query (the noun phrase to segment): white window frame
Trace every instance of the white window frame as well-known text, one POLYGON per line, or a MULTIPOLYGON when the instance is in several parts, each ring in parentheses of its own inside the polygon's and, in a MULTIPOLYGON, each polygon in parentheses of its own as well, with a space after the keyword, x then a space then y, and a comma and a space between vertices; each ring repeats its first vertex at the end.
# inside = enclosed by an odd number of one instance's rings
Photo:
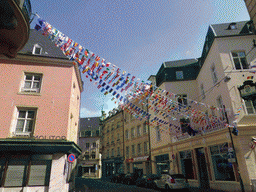
POLYGON ((42 53, 42 46, 38 45, 40 44, 35 44, 33 48, 32 54, 37 55, 41 55, 42 53), (37 53, 36 52, 37 49, 40 49, 40 53, 39 54, 37 53))
POLYGON ((149 151, 148 142, 144 142, 144 154, 148 154, 149 151))
POLYGON ((224 120, 225 116, 224 107, 223 100, 221 96, 222 95, 218 96, 216 100, 217 102, 217 104, 220 110, 220 115, 224 120))
POLYGON ((161 141, 161 134, 159 126, 156 126, 156 139, 157 141, 161 141))
POLYGON ((143 124, 143 134, 146 134, 147 132, 147 125, 145 121, 143 124))
POLYGON ((256 110, 253 105, 252 100, 244 100, 244 102, 246 109, 248 115, 255 114, 256 114, 256 110), (249 108, 252 112, 252 113, 248 111, 250 110, 248 110, 249 108))
POLYGON ((132 150, 131 148, 132 152, 132 156, 135 156, 136 152, 135 147, 135 145, 133 145, 131 146, 132 150))
POLYGON ((214 62, 211 67, 211 73, 214 86, 218 81, 218 78, 215 65, 214 62))
POLYGON ((137 136, 140 137, 141 135, 141 126, 139 124, 137 127, 137 136))
POLYGON ((137 152, 139 156, 141 153, 141 144, 139 144, 141 143, 137 144, 137 152))
POLYGON ((41 89, 42 81, 42 74, 40 73, 31 73, 25 72, 23 76, 24 76, 22 82, 20 91, 22 92, 29 93, 40 93, 41 89), (26 86, 25 88, 26 82, 31 82, 31 83, 30 87, 26 88, 26 86), (28 76, 32 76, 32 80, 29 80, 25 78, 28 76), (34 88, 34 83, 38 83, 39 85, 38 87, 34 88), (38 77, 39 75, 40 79, 41 80, 36 80, 35 77, 38 77))
POLYGON ((129 130, 127 130, 126 129, 125 134, 126 139, 129 139, 129 130))
POLYGON ((126 156, 128 159, 130 154, 129 147, 130 146, 126 146, 126 156))
POLYGON ((205 94, 203 82, 200 87, 201 91, 202 99, 205 99, 205 94))
POLYGON ((233 64, 235 70, 242 70, 249 69, 249 63, 247 62, 246 55, 245 51, 241 50, 239 51, 233 51, 231 52, 231 56, 233 64), (242 65, 241 58, 245 58, 247 65, 248 66, 244 69, 242 65), (239 60, 240 68, 241 69, 237 69, 235 63, 234 59, 238 59, 239 60), (243 53, 244 55, 245 56, 240 56, 239 57, 239 53, 243 53), (234 57, 236 56, 233 56, 233 53, 236 53, 238 56, 234 57))
POLYGON ((133 128, 135 127, 131 128, 131 138, 134 138, 135 136, 135 128, 133 128))
POLYGON ((35 108, 19 108, 18 106, 16 116, 16 123, 14 131, 14 135, 17 136, 32 136, 33 133, 35 128, 35 124, 37 112, 37 109, 35 108), (22 132, 17 132, 17 129, 18 121, 24 120, 24 124, 22 130, 23 128, 22 132), (28 121, 32 121, 33 125, 32 123, 32 129, 33 130, 29 131, 24 130, 26 129, 26 126, 28 122, 28 121), (33 118, 29 118, 28 115, 29 110, 34 112, 34 116, 33 118), (21 111, 25 111, 26 112, 25 114, 25 118, 19 117, 19 115, 21 111))

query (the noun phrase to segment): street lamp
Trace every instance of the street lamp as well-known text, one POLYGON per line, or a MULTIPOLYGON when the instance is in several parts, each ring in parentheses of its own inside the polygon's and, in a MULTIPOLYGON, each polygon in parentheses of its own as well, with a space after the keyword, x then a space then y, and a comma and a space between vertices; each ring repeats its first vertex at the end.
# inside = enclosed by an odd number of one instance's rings
POLYGON ((237 159, 236 152, 233 141, 232 132, 235 135, 237 136, 238 135, 238 131, 235 124, 235 126, 233 126, 233 129, 231 133, 231 129, 230 129, 232 126, 229 126, 229 119, 228 119, 226 110, 225 105, 223 105, 225 116, 228 126, 229 133, 231 141, 232 149, 233 147, 233 152, 235 160, 235 162, 237 166, 238 175, 240 183, 241 188, 241 192, 245 192, 242 178, 241 177, 238 163, 237 159))

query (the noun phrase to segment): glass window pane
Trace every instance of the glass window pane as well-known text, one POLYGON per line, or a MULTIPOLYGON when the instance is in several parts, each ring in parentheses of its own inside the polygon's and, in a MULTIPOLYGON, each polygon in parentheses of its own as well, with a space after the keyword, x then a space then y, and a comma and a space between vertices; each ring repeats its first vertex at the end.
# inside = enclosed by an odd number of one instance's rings
POLYGON ((47 166, 48 165, 31 165, 30 170, 29 180, 28 185, 45 185, 46 176, 47 166))
POLYGON ((33 88, 39 88, 40 83, 38 82, 34 82, 33 84, 33 88))
POLYGON ((22 186, 23 184, 23 180, 25 172, 25 165, 8 165, 6 176, 5 182, 4 186, 22 186))
POLYGON ((235 52, 233 52, 232 55, 234 57, 238 57, 238 54, 235 52))
POLYGON ((31 83, 33 82, 27 81, 26 80, 24 87, 25 88, 31 88, 31 83))
POLYGON ((241 69, 240 62, 238 58, 234 58, 234 61, 236 69, 241 69))
POLYGON ((35 111, 28 111, 28 116, 26 117, 33 119, 34 117, 35 111))
POLYGON ((241 57, 245 57, 245 52, 238 52, 238 56, 241 57))
POLYGON ((28 80, 32 80, 33 76, 34 75, 26 75, 26 78, 24 79, 28 80))
POLYGON ((42 77, 38 76, 34 76, 34 80, 40 81, 40 78, 42 77))
POLYGON ((23 132, 23 129, 25 121, 23 120, 18 120, 16 128, 16 132, 23 132))
POLYGON ((31 132, 33 127, 33 120, 27 120, 26 125, 25 132, 31 132))
POLYGON ((19 118, 25 118, 26 116, 26 111, 19 111, 18 119, 19 118))
POLYGON ((241 62, 243 69, 248 69, 249 68, 247 62, 245 58, 241 58, 241 62))

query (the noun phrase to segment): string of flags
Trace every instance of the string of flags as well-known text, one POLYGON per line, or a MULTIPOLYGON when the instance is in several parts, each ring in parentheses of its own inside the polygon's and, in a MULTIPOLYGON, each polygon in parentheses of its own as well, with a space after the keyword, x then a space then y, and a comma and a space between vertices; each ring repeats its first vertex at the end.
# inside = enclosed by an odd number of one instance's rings
POLYGON ((170 123, 178 120, 174 116, 185 117, 191 119, 193 124, 197 124, 204 128, 201 130, 213 128, 217 125, 223 124, 223 118, 212 115, 207 115, 204 111, 207 109, 222 113, 224 109, 210 106, 203 103, 180 97, 179 95, 167 91, 154 86, 149 82, 142 81, 119 67, 109 62, 90 51, 71 39, 67 36, 52 26, 47 22, 39 17, 35 26, 36 31, 42 31, 40 32, 55 44, 55 46, 60 48, 63 52, 73 63, 78 65, 81 71, 85 76, 87 78, 105 95, 111 94, 113 98, 111 100, 116 102, 118 101, 120 106, 125 110, 141 120, 146 118, 147 119, 151 119, 151 114, 133 103, 138 101, 155 112, 155 116, 149 121, 153 125, 157 125, 161 124, 168 132, 173 131, 181 134, 183 127, 170 123), (151 90, 157 90, 154 92, 151 90))

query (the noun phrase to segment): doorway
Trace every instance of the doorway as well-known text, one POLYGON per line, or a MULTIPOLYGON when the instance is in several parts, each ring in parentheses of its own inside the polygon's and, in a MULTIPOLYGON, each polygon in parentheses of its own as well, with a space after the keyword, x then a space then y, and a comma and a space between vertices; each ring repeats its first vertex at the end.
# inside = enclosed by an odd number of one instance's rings
POLYGON ((210 186, 209 182, 207 166, 205 156, 205 152, 204 148, 197 148, 196 150, 196 154, 198 166, 199 175, 200 183, 200 188, 205 189, 211 188, 210 187, 210 186))

